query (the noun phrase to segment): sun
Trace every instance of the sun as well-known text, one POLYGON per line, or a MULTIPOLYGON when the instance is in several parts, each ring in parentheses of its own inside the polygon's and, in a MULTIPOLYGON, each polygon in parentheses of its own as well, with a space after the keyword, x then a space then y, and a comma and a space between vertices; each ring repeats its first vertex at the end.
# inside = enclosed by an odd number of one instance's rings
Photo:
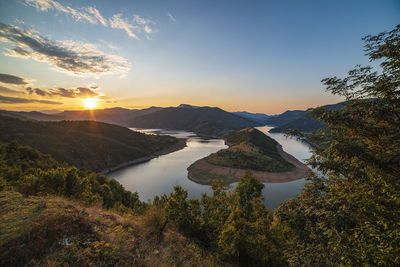
POLYGON ((88 99, 84 99, 83 103, 86 109, 90 109, 91 110, 95 108, 97 104, 97 103, 96 99, 92 98, 86 98, 88 99))

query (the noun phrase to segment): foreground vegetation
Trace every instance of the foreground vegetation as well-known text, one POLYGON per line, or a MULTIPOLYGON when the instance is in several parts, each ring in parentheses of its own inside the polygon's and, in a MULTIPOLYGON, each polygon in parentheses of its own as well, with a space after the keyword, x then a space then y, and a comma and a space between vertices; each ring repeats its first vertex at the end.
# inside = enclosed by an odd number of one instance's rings
POLYGON ((99 265, 162 265, 199 266, 228 265, 257 266, 400 266, 400 74, 400 24, 394 31, 366 37, 366 50, 371 60, 381 59, 382 72, 378 73, 369 68, 358 67, 350 72, 348 77, 341 79, 335 77, 323 80, 329 91, 346 97, 347 105, 341 110, 315 110, 312 115, 323 121, 327 127, 308 137, 315 150, 310 163, 317 171, 299 196, 284 203, 275 211, 267 210, 263 204, 262 193, 263 185, 248 173, 240 181, 235 189, 231 190, 217 181, 212 186, 213 193, 198 200, 189 198, 185 190, 177 185, 171 194, 157 197, 150 203, 139 202, 136 195, 125 191, 118 182, 109 180, 105 176, 80 170, 68 165, 59 163, 48 156, 14 142, 0 145, 0 189, 7 192, 0 193, 0 265, 60 265, 65 264, 86 266, 99 265))
POLYGON ((0 266, 175 266, 182 265, 187 262, 194 266, 215 266, 214 258, 193 241, 170 229, 165 230, 162 240, 158 237, 158 233, 154 233, 154 227, 146 220, 146 216, 124 216, 104 210, 97 206, 85 207, 82 203, 59 197, 39 196, 24 197, 16 192, 0 192, 0 262, 0 266))
POLYGON ((185 147, 185 141, 169 136, 148 135, 141 133, 132 131, 124 127, 93 121, 71 121, 49 122, 27 121, 22 120, 8 116, 0 115, 0 142, 8 142, 15 140, 24 145, 28 145, 44 153, 49 154, 56 159, 81 168, 85 168, 94 171, 100 171, 107 170, 126 162, 143 158, 149 158, 162 153, 171 152, 185 147))
POLYGON ((248 128, 226 135, 226 141, 230 148, 221 150, 206 157, 205 160, 210 163, 215 165, 243 169, 272 172, 278 172, 291 171, 295 169, 295 166, 287 161, 279 154, 277 146, 279 145, 276 141, 254 128, 248 128))

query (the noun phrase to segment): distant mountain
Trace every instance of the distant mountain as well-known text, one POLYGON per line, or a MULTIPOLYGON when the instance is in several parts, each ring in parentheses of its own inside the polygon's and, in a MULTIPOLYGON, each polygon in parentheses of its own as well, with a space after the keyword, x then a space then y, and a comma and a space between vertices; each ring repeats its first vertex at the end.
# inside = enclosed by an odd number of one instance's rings
POLYGON ((299 110, 288 110, 279 115, 272 117, 271 117, 266 120, 266 124, 272 126, 278 126, 286 124, 294 120, 303 117, 306 113, 307 115, 307 111, 299 110))
POLYGON ((245 111, 241 111, 239 112, 231 112, 234 114, 242 117, 245 118, 258 122, 262 124, 266 123, 272 116, 267 115, 262 113, 250 113, 245 111))
MULTIPOLYGON (((267 120, 267 125, 276 126, 269 131, 272 133, 278 133, 283 132, 287 130, 294 130, 292 129, 298 130, 302 132, 310 132, 325 127, 325 124, 320 121, 313 118, 310 114, 311 109, 305 111, 299 110, 291 111, 287 111, 275 117, 273 117, 267 120)), ((345 106, 345 102, 340 102, 340 103, 322 106, 320 107, 329 110, 336 110, 341 109, 345 106)))
POLYGON ((140 110, 138 109, 128 109, 118 107, 114 108, 93 110, 65 111, 56 115, 60 117, 65 120, 94 120, 102 122, 110 123, 124 126, 129 127, 129 123, 132 119, 134 117, 145 115, 159 110, 164 108, 158 107, 152 107, 140 110))
POLYGON ((262 125, 259 123, 254 121, 225 111, 216 107, 198 107, 194 108, 193 106, 188 107, 181 105, 180 106, 161 109, 146 115, 133 117, 129 124, 131 127, 152 128, 172 129, 190 131, 202 136, 214 137, 215 136, 221 136, 230 131, 239 130, 248 127, 262 125))
POLYGON ((287 130, 291 130, 295 129, 300 131, 303 132, 311 132, 319 129, 325 127, 325 124, 311 117, 311 116, 307 111, 304 115, 298 118, 288 122, 282 125, 272 128, 269 132, 274 133, 281 133, 286 131, 287 130))
POLYGON ((35 111, 28 112, 18 111, 12 111, 0 110, 0 115, 17 118, 27 120, 49 121, 55 121, 60 120, 63 118, 61 116, 55 115, 47 114, 35 111))
POLYGON ((169 136, 148 135, 133 131, 124 127, 100 122, 90 121, 68 121, 50 122, 21 120, 13 117, 0 115, 0 142, 9 142, 15 140, 20 144, 27 145, 37 149, 43 153, 49 154, 57 160, 66 162, 81 168, 83 167, 93 171, 99 171, 113 168, 124 163, 144 158, 150 158, 160 154, 177 150, 184 147, 185 141, 169 136))
POLYGON ((177 106, 177 108, 194 108, 192 109, 200 108, 200 106, 195 106, 187 104, 179 104, 181 105, 177 106))

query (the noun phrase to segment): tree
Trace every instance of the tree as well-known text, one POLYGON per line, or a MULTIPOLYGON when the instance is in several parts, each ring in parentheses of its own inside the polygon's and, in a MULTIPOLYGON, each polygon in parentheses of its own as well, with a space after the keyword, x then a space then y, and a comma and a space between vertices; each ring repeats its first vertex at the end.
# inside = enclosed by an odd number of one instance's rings
POLYGON ((310 182, 300 196, 283 204, 277 213, 281 221, 289 226, 289 235, 295 238, 288 243, 287 258, 292 265, 373 265, 388 266, 400 265, 400 47, 400 24, 394 30, 373 36, 367 36, 363 39, 366 43, 365 50, 371 61, 379 60, 381 69, 377 72, 371 67, 359 66, 348 72, 348 76, 342 79, 335 77, 322 80, 328 91, 346 98, 346 107, 342 110, 331 111, 317 108, 312 112, 314 117, 329 125, 307 138, 315 149, 309 163, 319 171, 310 177, 310 182))
POLYGON ((235 261, 236 260, 243 264, 252 265, 273 265, 277 263, 278 259, 277 255, 272 255, 274 243, 269 233, 269 229, 271 224, 272 218, 270 213, 263 204, 262 190, 265 186, 253 177, 248 171, 240 180, 233 193, 231 202, 230 213, 224 224, 219 236, 218 246, 223 255, 235 261))

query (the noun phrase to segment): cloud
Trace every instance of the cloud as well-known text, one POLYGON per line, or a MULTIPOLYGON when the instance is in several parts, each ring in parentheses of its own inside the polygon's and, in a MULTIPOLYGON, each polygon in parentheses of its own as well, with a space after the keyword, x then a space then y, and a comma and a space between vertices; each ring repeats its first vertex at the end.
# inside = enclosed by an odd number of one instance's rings
POLYGON ((78 21, 85 21, 91 24, 96 24, 99 22, 105 26, 107 26, 107 23, 98 10, 94 7, 90 7, 82 8, 81 10, 75 9, 69 6, 64 6, 58 2, 53 0, 25 0, 25 3, 30 6, 32 6, 41 11, 56 10, 64 13, 71 16, 78 21))
POLYGON ((103 100, 111 99, 110 98, 103 95, 98 92, 97 93, 98 87, 99 86, 91 86, 89 87, 79 87, 71 89, 59 88, 54 88, 43 90, 45 89, 27 87, 26 90, 29 94, 33 94, 44 97, 52 97, 77 98, 97 98, 103 100))
POLYGON ((170 13, 168 11, 167 15, 172 22, 176 22, 176 20, 174 16, 170 13))
POLYGON ((23 92, 16 90, 12 89, 2 86, 0 86, 0 93, 11 94, 20 94, 23 92))
POLYGON ((138 14, 134 14, 133 17, 134 21, 138 24, 143 25, 155 24, 155 22, 151 20, 147 19, 145 19, 139 15, 138 14))
POLYGON ((72 8, 71 6, 63 5, 58 2, 54 0, 25 0, 26 5, 34 7, 38 10, 44 12, 51 10, 55 10, 66 14, 72 17, 77 21, 83 22, 87 22, 91 24, 101 24, 105 27, 110 27, 115 29, 119 29, 125 31, 128 36, 137 40, 141 39, 137 36, 137 32, 144 31, 148 34, 152 33, 155 31, 149 26, 156 23, 152 20, 146 19, 136 14, 133 15, 133 20, 131 21, 128 19, 122 17, 122 14, 115 14, 109 19, 104 18, 96 7, 92 6, 87 7, 83 7, 79 9, 72 8))
POLYGON ((33 103, 52 104, 62 104, 64 103, 53 101, 44 100, 30 99, 23 98, 9 97, 0 95, 0 103, 9 104, 14 104, 29 103, 33 103))
POLYGON ((99 11, 96 8, 92 7, 87 7, 86 9, 88 13, 92 14, 102 25, 107 26, 107 22, 105 18, 103 18, 99 11))
POLYGON ((153 32, 152 28, 151 28, 147 25, 144 26, 144 31, 149 34, 151 34, 153 32))
POLYGON ((12 25, 0 23, 0 41, 6 41, 14 43, 16 47, 12 49, 7 49, 5 55, 14 57, 29 58, 42 62, 45 62, 55 67, 54 69, 76 75, 95 75, 125 73, 130 69, 130 63, 124 58, 114 54, 107 54, 97 49, 95 45, 87 43, 83 43, 71 41, 53 41, 44 37, 32 30, 24 30, 12 25))
POLYGON ((130 23, 125 19, 121 18, 122 14, 116 14, 109 20, 111 28, 121 29, 125 31, 128 35, 128 36, 132 38, 139 39, 136 34, 132 31, 134 29, 138 27, 136 26, 135 26, 130 23))
POLYGON ((26 79, 17 76, 6 74, 1 74, 0 72, 0 82, 5 83, 19 85, 24 85, 29 84, 24 80, 26 79))
POLYGON ((156 23, 153 21, 148 19, 144 19, 144 18, 136 14, 134 14, 133 17, 134 20, 137 25, 140 25, 140 28, 146 32, 146 38, 149 40, 151 40, 150 36, 148 34, 154 33, 153 32, 153 30, 151 26, 150 25, 156 23))

